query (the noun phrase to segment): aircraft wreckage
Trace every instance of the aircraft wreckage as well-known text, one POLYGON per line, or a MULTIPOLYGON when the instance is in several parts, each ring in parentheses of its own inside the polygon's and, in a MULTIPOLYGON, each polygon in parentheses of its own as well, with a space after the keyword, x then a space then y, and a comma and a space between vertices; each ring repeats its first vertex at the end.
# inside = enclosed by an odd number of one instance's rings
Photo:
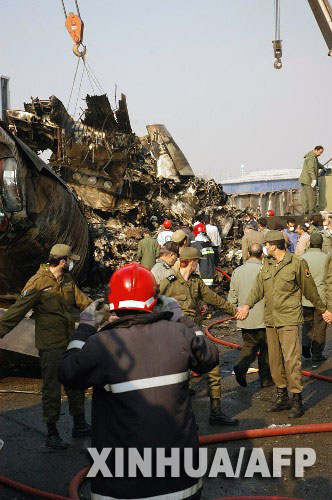
POLYGON ((0 295, 19 292, 25 282, 35 271, 40 261, 45 261, 50 247, 57 241, 68 243, 82 258, 75 277, 80 283, 88 277, 88 285, 95 286, 107 280, 113 268, 134 259, 141 227, 154 227, 150 217, 155 216, 160 223, 166 216, 177 222, 191 224, 199 214, 212 212, 225 222, 225 211, 223 207, 227 198, 221 186, 212 180, 205 181, 195 176, 186 158, 164 125, 147 125, 147 136, 139 137, 132 132, 125 96, 121 95, 117 109, 113 110, 106 95, 94 96, 87 95, 84 116, 77 122, 69 115, 61 101, 53 95, 47 100, 34 99, 24 105, 24 111, 6 110, 6 122, 0 130, 0 154, 3 183, 3 210, 0 240, 1 263, 0 274, 0 295), (47 150, 52 152, 47 166, 37 154, 47 150))

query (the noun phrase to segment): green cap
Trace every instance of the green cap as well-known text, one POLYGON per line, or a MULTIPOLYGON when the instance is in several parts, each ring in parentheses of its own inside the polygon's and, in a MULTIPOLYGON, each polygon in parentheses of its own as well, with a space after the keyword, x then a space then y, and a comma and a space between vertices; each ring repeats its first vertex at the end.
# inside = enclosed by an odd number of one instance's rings
POLYGON ((322 234, 315 232, 316 233, 312 233, 310 237, 310 246, 311 244, 316 245, 321 245, 323 241, 323 237, 322 234))
POLYGON ((51 247, 50 254, 56 257, 68 257, 72 259, 73 260, 78 261, 80 260, 80 256, 74 254, 73 255, 71 246, 64 244, 56 244, 52 248, 51 247))
POLYGON ((201 254, 196 248, 192 247, 184 247, 180 252, 180 260, 187 260, 202 259, 201 254))
POLYGON ((271 230, 266 233, 266 234, 264 242, 266 243, 267 242, 279 241, 284 239, 284 236, 282 232, 277 230, 271 230))
POLYGON ((172 241, 176 243, 178 243, 182 241, 186 238, 187 235, 186 234, 183 230, 179 229, 180 230, 176 230, 173 234, 171 240, 172 241))

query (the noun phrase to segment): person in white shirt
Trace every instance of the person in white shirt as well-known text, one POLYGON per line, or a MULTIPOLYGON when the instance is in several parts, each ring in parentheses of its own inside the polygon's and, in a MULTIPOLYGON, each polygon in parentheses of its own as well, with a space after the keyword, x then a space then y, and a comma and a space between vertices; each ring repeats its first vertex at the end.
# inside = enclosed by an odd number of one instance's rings
POLYGON ((164 230, 159 233, 157 237, 157 240, 161 248, 162 247, 163 247, 167 241, 171 241, 173 233, 174 232, 170 229, 172 228, 172 224, 170 220, 166 219, 167 220, 164 220, 162 224, 164 228, 164 230))

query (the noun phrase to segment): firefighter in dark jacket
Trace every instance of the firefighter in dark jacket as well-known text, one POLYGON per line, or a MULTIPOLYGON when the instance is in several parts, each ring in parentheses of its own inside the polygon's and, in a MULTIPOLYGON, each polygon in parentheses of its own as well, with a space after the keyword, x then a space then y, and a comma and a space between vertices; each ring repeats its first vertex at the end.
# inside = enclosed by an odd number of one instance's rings
MULTIPOLYGON (((195 455, 198 451, 198 438, 195 420, 191 406, 188 387, 188 370, 203 374, 218 364, 218 349, 203 335, 196 335, 193 329, 172 320, 172 312, 153 313, 157 297, 157 284, 151 272, 135 262, 122 267, 115 272, 110 281, 109 298, 110 310, 115 311, 118 318, 95 333, 100 319, 95 319, 94 304, 82 313, 80 324, 59 367, 59 380, 72 388, 81 389, 93 386, 92 413, 92 446, 100 453, 103 448, 124 448, 124 454, 128 448, 152 448, 153 464, 156 448, 192 448, 195 455)), ((91 481, 92 500, 103 498, 143 498, 148 497, 192 499, 200 498, 201 480, 189 477, 183 473, 178 477, 115 477, 107 478, 98 473, 91 481)), ((106 463, 114 477, 114 456, 109 455, 106 463)))
POLYGON ((198 223, 194 228, 195 241, 190 245, 197 249, 201 253, 202 259, 199 264, 199 273, 204 283, 208 286, 212 286, 213 284, 215 272, 215 252, 210 239, 209 238, 206 233, 206 227, 203 223, 198 223))

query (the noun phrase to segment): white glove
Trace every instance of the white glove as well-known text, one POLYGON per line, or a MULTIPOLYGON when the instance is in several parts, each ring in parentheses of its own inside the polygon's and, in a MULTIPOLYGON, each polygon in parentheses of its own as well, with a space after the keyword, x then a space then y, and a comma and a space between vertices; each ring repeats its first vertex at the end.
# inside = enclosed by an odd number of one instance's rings
POLYGON ((312 180, 311 185, 312 189, 313 188, 316 186, 317 182, 316 180, 312 180))
POLYGON ((109 307, 104 303, 104 299, 98 299, 91 303, 86 309, 81 312, 80 317, 80 323, 88 324, 91 326, 97 327, 105 321, 108 317, 110 313, 109 307))

